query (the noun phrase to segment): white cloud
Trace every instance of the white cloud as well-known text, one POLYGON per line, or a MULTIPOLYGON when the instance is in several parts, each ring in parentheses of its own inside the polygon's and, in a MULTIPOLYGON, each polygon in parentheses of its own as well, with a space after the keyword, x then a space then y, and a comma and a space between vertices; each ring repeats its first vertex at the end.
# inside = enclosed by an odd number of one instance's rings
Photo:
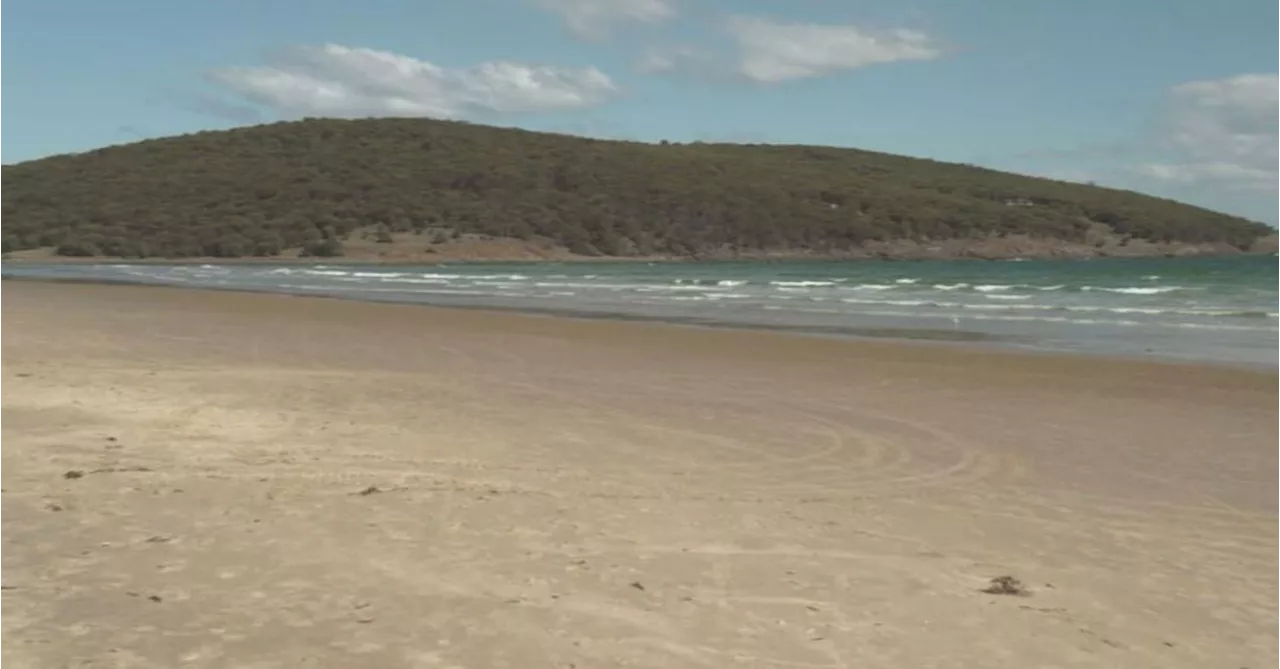
POLYGON ((303 47, 290 50, 263 66, 225 68, 213 72, 211 78, 247 99, 287 115, 349 116, 421 116, 454 118, 483 113, 511 113, 575 109, 599 105, 620 92, 611 78, 596 68, 564 68, 499 61, 486 62, 468 68, 449 68, 395 53, 329 44, 319 47, 303 47))
POLYGON ((659 23, 675 16, 675 0, 533 0, 536 5, 561 17, 572 32, 584 38, 598 39, 608 34, 619 23, 659 23))
POLYGON ((756 17, 735 16, 728 20, 727 29, 739 48, 738 72, 751 80, 768 83, 820 76, 837 71, 899 61, 921 61, 939 58, 944 52, 937 42, 922 32, 903 29, 884 31, 874 31, 854 25, 830 25, 791 23, 756 17))
POLYGON ((1275 74, 1245 74, 1222 79, 1190 82, 1171 89, 1172 106, 1165 144, 1175 157, 1173 161, 1140 165, 1139 174, 1162 181, 1185 184, 1209 183, 1233 189, 1273 190, 1277 188, 1277 153, 1280 80, 1275 74))

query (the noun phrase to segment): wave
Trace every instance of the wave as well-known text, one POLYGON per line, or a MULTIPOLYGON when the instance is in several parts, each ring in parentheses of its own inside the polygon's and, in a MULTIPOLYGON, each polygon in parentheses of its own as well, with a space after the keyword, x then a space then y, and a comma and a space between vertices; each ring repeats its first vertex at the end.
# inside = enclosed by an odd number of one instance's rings
MULTIPOLYGON (((1066 316, 980 313, 966 315, 958 319, 961 324, 968 321, 1026 322, 1082 326, 1155 327, 1217 331, 1252 332, 1278 332, 1275 328, 1216 323, 1203 323, 1140 321, 1124 319, 1104 319, 1074 318, 1066 316)), ((888 311, 866 311, 863 315, 874 316, 920 318, 928 318, 937 319, 947 315, 936 313, 919 313, 888 311)))
MULTIPOLYGON (((935 307, 943 307, 948 305, 944 303, 933 302, 926 300, 879 300, 869 299, 841 298, 841 302, 852 304, 865 304, 895 306, 920 307, 920 306, 935 307)), ((953 306, 962 306, 957 303, 953 306)))
POLYGON ((1237 309, 1184 309, 1174 308, 1170 309, 1139 307, 1062 306, 1061 306, 1057 310, 1082 313, 1099 312, 1126 314, 1140 314, 1157 316, 1164 315, 1173 315, 1212 318, 1247 318, 1258 319, 1277 318, 1277 312, 1261 310, 1237 309))
MULTIPOLYGON (((510 282, 523 282, 541 287, 573 289, 586 288, 615 292, 624 291, 659 293, 669 291, 725 291, 756 283, 748 278, 683 278, 647 277, 637 282, 626 282, 623 276, 595 275, 581 275, 567 281, 559 280, 570 277, 564 274, 535 277, 519 273, 468 273, 464 271, 411 273, 400 269, 395 271, 359 270, 337 266, 315 266, 304 268, 273 268, 264 273, 271 275, 290 276, 302 275, 348 282, 375 280, 385 284, 404 283, 438 283, 501 288, 515 288, 510 282), (610 283, 619 279, 624 282, 610 283)), ((885 283, 851 283, 849 278, 817 279, 776 279, 767 281, 767 285, 776 291, 803 292, 809 289, 837 288, 841 290, 862 292, 899 290, 908 295, 930 290, 945 292, 974 292, 992 300, 1023 301, 1031 298, 1023 293, 1030 291, 1049 292, 1057 291, 1110 293, 1118 295, 1151 296, 1190 289, 1180 285, 1074 286, 1064 283, 1042 285, 1019 283, 937 283, 922 286, 920 277, 888 278, 885 283)), ((200 266, 201 271, 218 270, 218 266, 200 266)), ((1146 275, 1142 279, 1157 280, 1159 275, 1146 275)))
POLYGON ((973 290, 983 293, 1004 292, 1016 289, 1031 289, 1041 291, 1056 291, 1065 288, 1067 284, 1055 284, 1046 286, 1030 284, 986 284, 982 285, 973 286, 973 290))
POLYGON ((413 276, 427 279, 464 280, 497 280, 524 281, 529 279, 529 276, 521 274, 474 274, 452 273, 424 273, 416 274, 402 273, 398 276, 413 276))
POLYGON ((1103 287, 1086 285, 1081 288, 1082 291, 1089 292, 1101 291, 1120 294, 1137 295, 1151 295, 1160 294, 1184 290, 1184 287, 1180 286, 1128 287, 1103 287))
MULTIPOLYGON (((1160 316, 1184 316, 1206 318, 1230 318, 1277 319, 1280 315, 1275 311, 1240 309, 1198 309, 1080 305, 1011 304, 970 303, 927 300, 910 300, 843 298, 839 301, 849 304, 861 304, 879 306, 925 307, 932 309, 975 311, 1033 311, 1079 313, 1103 313, 1160 316)), ((986 297, 1006 298, 1015 296, 990 296, 986 297)), ((1016 296, 1020 298, 1028 298, 1032 296, 1016 296)))
POLYGON ((726 279, 707 279, 697 278, 695 279, 675 279, 672 283, 679 285, 713 286, 722 287, 734 287, 748 284, 748 280, 726 279))
MULTIPOLYGON (((420 289, 414 290, 368 286, 348 287, 328 286, 309 284, 278 284, 278 288, 328 293, 357 295, 361 293, 408 293, 430 295, 436 294, 443 295, 491 296, 495 294, 487 291, 446 288, 420 289)), ((520 296, 528 296, 521 292, 520 296)))
POLYGON ((543 282, 539 281, 532 284, 533 287, 542 288, 601 288, 605 287, 597 284, 593 284, 555 281, 556 282, 543 282))
POLYGON ((770 281, 769 284, 774 286, 788 288, 817 287, 824 287, 833 286, 837 283, 834 281, 824 281, 802 280, 800 281, 770 281))
POLYGON ((520 287, 527 284, 518 281, 496 280, 476 280, 469 283, 472 286, 489 286, 497 288, 509 288, 520 287))
POLYGON ((452 281, 448 279, 438 278, 424 278, 398 277, 393 279, 382 279, 378 281, 381 283, 397 283, 420 284, 451 285, 452 281))

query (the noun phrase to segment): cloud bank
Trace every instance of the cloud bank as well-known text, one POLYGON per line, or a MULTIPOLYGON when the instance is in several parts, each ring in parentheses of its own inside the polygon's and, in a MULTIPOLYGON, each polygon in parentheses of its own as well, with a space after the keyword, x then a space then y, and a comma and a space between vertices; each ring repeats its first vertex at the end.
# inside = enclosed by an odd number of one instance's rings
POLYGON ((220 68, 210 74, 213 80, 246 100, 288 116, 332 116, 345 117, 394 116, 458 118, 487 113, 501 114, 579 109, 603 104, 621 91, 609 76, 595 68, 567 68, 496 60, 464 68, 450 68, 387 51, 328 44, 317 47, 298 47, 281 53, 262 66, 220 68))
POLYGON ((828 25, 784 22, 758 17, 734 16, 727 21, 726 29, 736 44, 738 51, 737 71, 749 79, 764 83, 776 83, 789 80, 817 77, 840 71, 902 61, 926 61, 941 57, 945 51, 931 38, 922 32, 904 29, 875 31, 854 25, 828 25))
POLYGON ((1207 183, 1239 190, 1277 190, 1277 166, 1278 124, 1280 80, 1276 74, 1243 74, 1221 79, 1184 83, 1171 89, 1170 120, 1163 141, 1173 160, 1145 163, 1137 168, 1142 175, 1161 181, 1186 184, 1207 183))

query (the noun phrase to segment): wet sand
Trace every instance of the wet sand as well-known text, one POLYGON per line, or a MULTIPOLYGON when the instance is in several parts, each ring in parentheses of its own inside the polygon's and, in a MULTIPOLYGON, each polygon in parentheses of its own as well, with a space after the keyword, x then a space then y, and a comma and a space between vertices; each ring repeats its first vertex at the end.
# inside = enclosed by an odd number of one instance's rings
POLYGON ((1265 667, 1277 662, 1277 377, 1274 372, 598 321, 275 296, 136 287, 6 282, 3 288, 3 659, 15 667, 1001 667, 1265 667), (993 577, 1019 578, 1023 596, 981 593, 993 577))

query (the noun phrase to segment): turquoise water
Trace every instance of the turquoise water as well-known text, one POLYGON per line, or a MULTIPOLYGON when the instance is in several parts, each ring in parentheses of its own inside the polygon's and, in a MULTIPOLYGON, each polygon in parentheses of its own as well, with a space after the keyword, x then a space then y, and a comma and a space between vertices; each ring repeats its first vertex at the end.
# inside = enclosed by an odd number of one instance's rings
POLYGON ((977 261, 857 262, 504 263, 377 266, 334 263, 304 265, 6 264, 5 277, 60 278, 325 295, 361 299, 525 310, 586 316, 653 319, 697 324, 792 329, 827 334, 986 341, 1001 345, 1047 350, 1146 356, 1276 366, 1277 357, 1277 262, 1274 256, 1200 259, 1099 259, 1087 261, 977 261))

